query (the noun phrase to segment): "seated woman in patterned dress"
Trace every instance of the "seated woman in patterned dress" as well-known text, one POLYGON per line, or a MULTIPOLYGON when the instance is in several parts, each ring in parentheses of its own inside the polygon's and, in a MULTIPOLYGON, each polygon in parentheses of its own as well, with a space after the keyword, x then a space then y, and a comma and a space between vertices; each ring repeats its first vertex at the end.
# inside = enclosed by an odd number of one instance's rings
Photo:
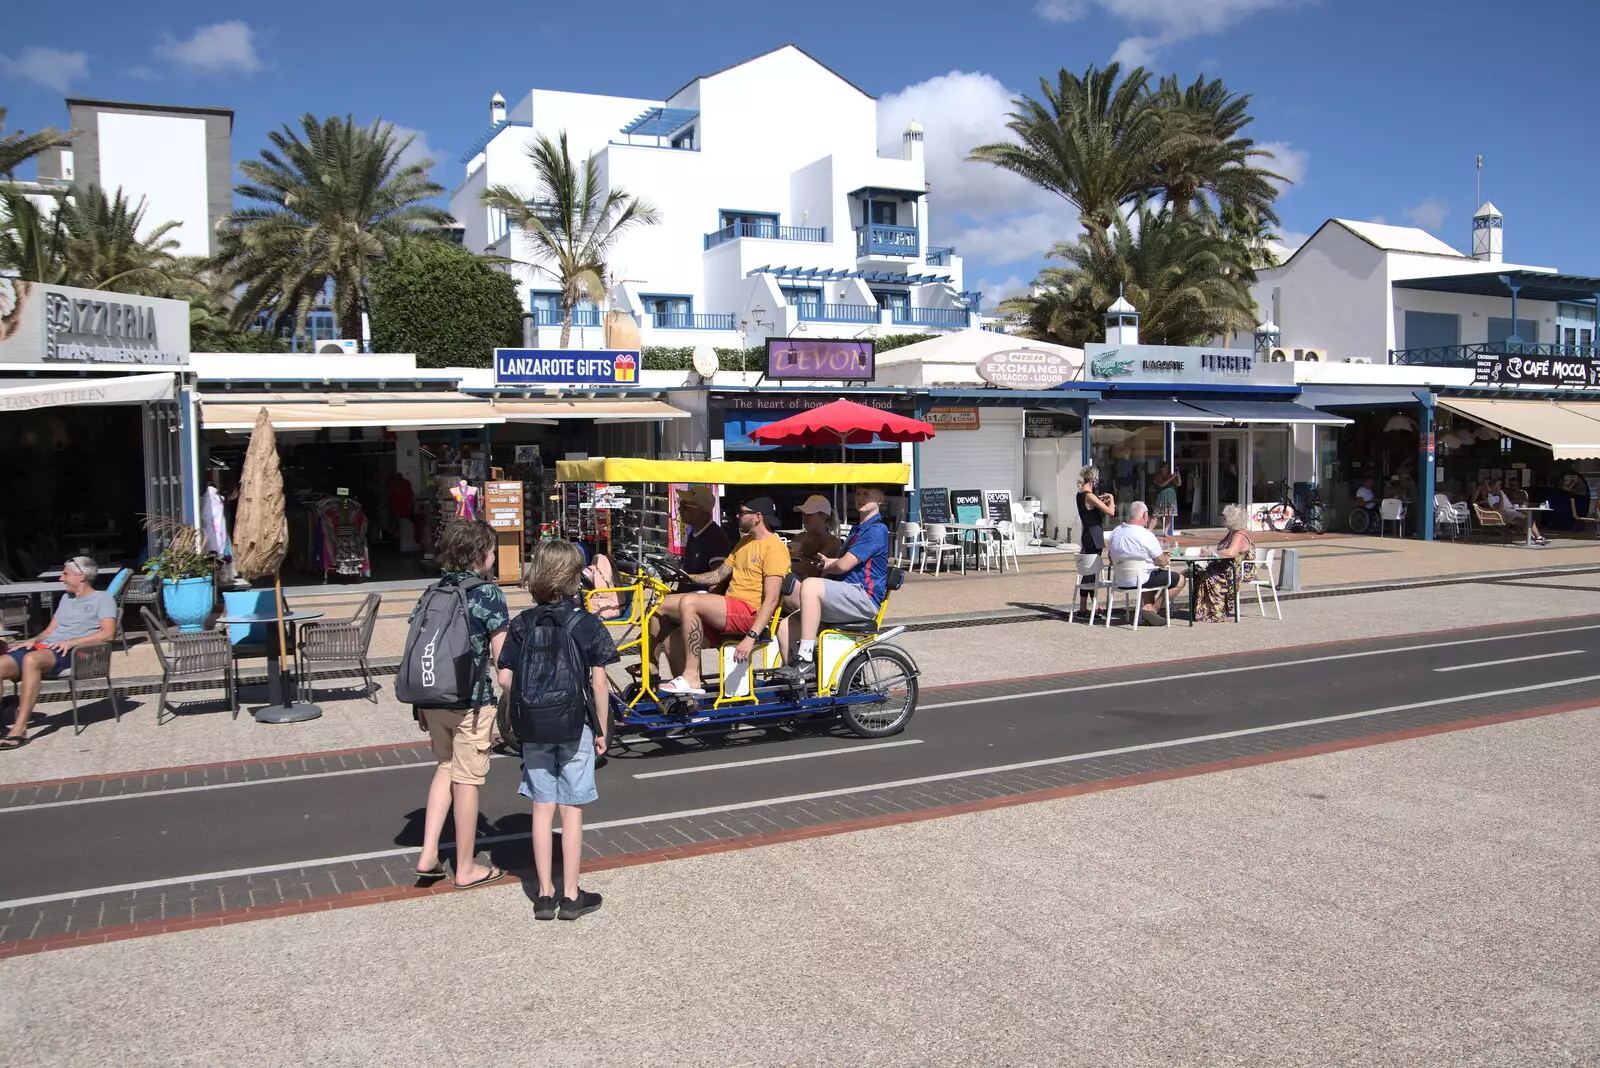
POLYGON ((1232 605, 1239 582, 1254 576, 1254 545, 1247 533, 1248 519, 1246 510, 1237 505, 1228 505, 1223 512, 1225 530, 1216 547, 1216 558, 1202 570, 1198 569, 1194 591, 1196 620, 1207 622, 1222 622, 1232 610, 1232 605))

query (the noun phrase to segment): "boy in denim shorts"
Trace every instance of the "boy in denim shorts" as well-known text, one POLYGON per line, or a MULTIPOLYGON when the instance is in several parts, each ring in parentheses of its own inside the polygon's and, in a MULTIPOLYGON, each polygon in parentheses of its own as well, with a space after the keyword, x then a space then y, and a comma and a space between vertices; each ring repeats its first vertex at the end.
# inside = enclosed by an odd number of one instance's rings
MULTIPOLYGON (((522 749, 524 768, 519 794, 532 800, 532 839, 538 886, 534 915, 537 920, 554 920, 558 912, 553 879, 553 823, 558 807, 561 820, 563 855, 563 895, 558 908, 562 920, 574 920, 601 907, 601 895, 579 888, 583 806, 598 799, 594 776, 595 756, 605 753, 609 695, 605 666, 620 660, 614 644, 601 620, 573 604, 580 588, 583 559, 576 545, 561 541, 542 541, 533 552, 526 584, 537 606, 559 606, 561 611, 579 614, 570 635, 591 675, 591 701, 582 735, 570 741, 551 743, 524 742, 522 749)), ((521 661, 522 645, 533 613, 529 611, 513 621, 498 661, 500 686, 509 693, 514 690, 513 671, 521 661)))

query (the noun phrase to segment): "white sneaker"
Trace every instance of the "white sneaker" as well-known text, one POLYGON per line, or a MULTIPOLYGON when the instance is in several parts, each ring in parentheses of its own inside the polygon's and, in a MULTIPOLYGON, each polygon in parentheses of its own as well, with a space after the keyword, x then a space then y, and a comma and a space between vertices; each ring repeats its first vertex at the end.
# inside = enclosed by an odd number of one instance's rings
POLYGON ((707 692, 703 687, 694 687, 687 683, 681 675, 662 684, 657 688, 660 693, 675 696, 704 696, 707 692))

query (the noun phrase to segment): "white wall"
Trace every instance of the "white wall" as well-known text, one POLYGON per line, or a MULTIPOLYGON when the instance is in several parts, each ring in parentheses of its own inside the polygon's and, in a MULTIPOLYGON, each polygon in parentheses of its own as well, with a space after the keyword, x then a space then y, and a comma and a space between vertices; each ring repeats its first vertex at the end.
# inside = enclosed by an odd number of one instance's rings
MULTIPOLYGON (((1480 344, 1488 340, 1489 317, 1510 319, 1512 302, 1509 296, 1502 298, 1395 288, 1394 294, 1395 349, 1414 347, 1405 336, 1405 312, 1409 310, 1458 315, 1459 319, 1459 344, 1480 344)), ((1532 320, 1538 322, 1538 337, 1521 340, 1548 343, 1554 341, 1556 310, 1556 303, 1524 300, 1517 301, 1516 318, 1521 321, 1532 320)))
POLYGON ((120 186, 132 205, 144 197, 146 208, 141 236, 169 220, 183 224, 167 235, 178 242, 178 255, 210 255, 210 218, 207 191, 206 126, 203 118, 141 115, 102 111, 98 113, 99 170, 101 186, 112 196, 120 186))
POLYGON ((1335 223, 1324 226, 1285 266, 1260 272, 1253 294, 1262 316, 1273 315, 1273 289, 1279 289, 1277 319, 1284 347, 1323 348, 1334 361, 1363 356, 1377 363, 1386 362, 1389 343, 1387 324, 1388 283, 1383 252, 1335 223))

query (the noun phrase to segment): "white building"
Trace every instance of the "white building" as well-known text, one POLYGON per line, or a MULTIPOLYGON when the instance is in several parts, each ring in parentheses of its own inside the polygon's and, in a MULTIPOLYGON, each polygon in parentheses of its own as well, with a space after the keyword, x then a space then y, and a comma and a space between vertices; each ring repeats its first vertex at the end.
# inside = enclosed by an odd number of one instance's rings
MULTIPOLYGON (((626 233, 611 255, 613 305, 635 314, 645 345, 757 345, 767 336, 863 337, 883 333, 951 330, 976 325, 954 249, 929 247, 922 128, 913 122, 892 149, 880 151, 876 100, 796 47, 789 44, 735 66, 694 80, 664 99, 648 100, 535 89, 510 108, 497 93, 491 104, 491 125, 463 158, 467 176, 451 197, 451 211, 463 227, 466 248, 531 262, 527 239, 480 201, 485 187, 504 184, 534 194, 536 182, 525 151, 538 135, 567 135, 572 155, 580 161, 593 152, 600 183, 645 197, 657 208, 661 222, 626 233)), ((560 319, 552 278, 520 275, 544 346, 555 345, 560 319)), ((590 306, 576 317, 573 346, 599 347, 601 311, 590 306)))

